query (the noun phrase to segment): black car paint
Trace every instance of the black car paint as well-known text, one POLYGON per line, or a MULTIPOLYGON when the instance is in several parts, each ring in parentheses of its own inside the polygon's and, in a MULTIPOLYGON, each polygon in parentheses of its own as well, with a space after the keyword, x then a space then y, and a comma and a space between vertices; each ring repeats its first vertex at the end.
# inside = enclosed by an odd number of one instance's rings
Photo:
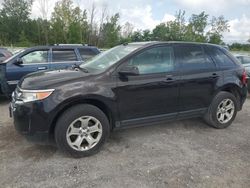
MULTIPOLYGON (((59 70, 37 73, 32 74, 23 78, 19 83, 18 88, 28 90, 51 89, 55 89, 52 95, 45 100, 26 103, 20 105, 16 100, 16 95, 13 96, 12 106, 14 117, 14 124, 19 131, 29 137, 36 139, 48 140, 49 135, 53 134, 53 130, 57 119, 64 111, 75 104, 84 103, 92 104, 100 108, 108 116, 113 129, 145 124, 173 119, 178 119, 196 117, 202 116, 206 111, 214 96, 218 91, 234 88, 239 95, 239 101, 238 110, 240 110, 246 98, 246 86, 240 82, 243 70, 242 66, 235 63, 235 68, 226 68, 223 70, 215 63, 214 69, 205 73, 199 72, 193 72, 185 73, 179 69, 178 59, 175 62, 175 70, 169 74, 157 74, 121 77, 119 71, 124 63, 130 58, 146 49, 156 47, 154 46, 168 45, 175 46, 183 43, 162 43, 156 42, 143 45, 142 47, 121 60, 104 72, 103 73, 93 74, 75 70, 59 70)), ((189 45, 202 45, 205 50, 207 44, 199 44, 193 43, 189 45)))

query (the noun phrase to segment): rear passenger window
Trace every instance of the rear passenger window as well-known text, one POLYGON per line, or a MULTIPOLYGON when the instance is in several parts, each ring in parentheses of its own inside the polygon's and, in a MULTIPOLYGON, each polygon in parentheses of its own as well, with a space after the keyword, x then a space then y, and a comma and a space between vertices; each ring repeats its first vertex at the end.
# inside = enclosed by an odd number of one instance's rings
POLYGON ((83 60, 86 60, 91 58, 97 54, 91 49, 89 49, 85 48, 87 49, 81 48, 80 47, 79 52, 83 60))
POLYGON ((233 61, 220 49, 215 47, 208 47, 209 49, 210 54, 212 57, 216 62, 217 63, 218 63, 220 67, 231 67, 235 65, 233 61))
POLYGON ((73 50, 69 49, 71 50, 66 50, 62 49, 64 50, 53 50, 52 57, 52 62, 57 62, 72 61, 77 61, 77 57, 75 51, 72 49, 73 50))
POLYGON ((209 58, 204 52, 202 47, 201 46, 189 45, 183 46, 177 46, 176 49, 176 53, 181 65, 181 68, 184 70, 194 70, 207 69, 211 68, 215 66, 211 60, 209 58))

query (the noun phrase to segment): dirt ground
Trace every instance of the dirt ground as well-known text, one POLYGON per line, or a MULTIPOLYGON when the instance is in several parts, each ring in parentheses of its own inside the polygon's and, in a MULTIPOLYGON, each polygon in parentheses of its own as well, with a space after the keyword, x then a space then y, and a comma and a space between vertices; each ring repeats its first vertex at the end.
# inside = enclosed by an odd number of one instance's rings
POLYGON ((114 188, 127 187, 196 187, 231 187, 235 188, 240 187, 250 188, 250 98, 248 98, 243 110, 239 113, 231 127, 223 130, 217 130, 209 127, 200 119, 196 119, 172 122, 167 123, 155 126, 149 126, 124 130, 112 133, 111 137, 98 154, 87 158, 78 159, 74 159, 64 155, 53 146, 41 146, 28 142, 14 130, 12 120, 8 116, 8 102, 5 98, 0 100, 0 187, 102 187, 114 188))

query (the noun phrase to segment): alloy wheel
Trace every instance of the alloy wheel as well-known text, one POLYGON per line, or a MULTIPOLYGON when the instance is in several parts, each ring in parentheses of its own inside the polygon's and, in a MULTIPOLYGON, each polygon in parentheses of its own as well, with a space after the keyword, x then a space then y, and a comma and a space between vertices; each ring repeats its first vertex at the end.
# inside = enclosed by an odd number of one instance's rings
POLYGON ((235 108, 234 102, 230 99, 225 99, 218 105, 217 112, 217 119, 220 123, 224 124, 229 122, 232 118, 234 114, 235 108))
POLYGON ((79 151, 85 151, 89 150, 95 146, 100 140, 102 136, 102 126, 99 120, 94 117, 90 116, 83 116, 79 118, 78 118, 71 123, 68 128, 66 133, 67 141, 67 142, 72 149, 79 151))

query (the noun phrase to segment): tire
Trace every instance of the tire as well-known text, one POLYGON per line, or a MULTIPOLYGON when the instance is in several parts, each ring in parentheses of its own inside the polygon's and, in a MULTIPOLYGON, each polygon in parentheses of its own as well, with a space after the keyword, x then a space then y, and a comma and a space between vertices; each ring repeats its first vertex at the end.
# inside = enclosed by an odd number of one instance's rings
POLYGON ((231 125, 236 116, 238 107, 236 97, 232 94, 231 93, 222 91, 223 92, 219 92, 214 98, 204 118, 207 124, 213 127, 218 129, 222 129, 226 128, 231 125), (224 110, 227 108, 223 109, 220 108, 223 108, 223 103, 227 103, 229 107, 230 102, 231 103, 232 103, 234 107, 233 106, 233 111, 228 111, 224 110), (221 115, 226 113, 229 114, 229 112, 230 112, 230 116, 226 115, 228 116, 221 115), (227 119, 226 121, 226 117, 230 117, 227 119), (225 119, 225 121, 222 120, 225 119))
POLYGON ((55 140, 57 145, 60 150, 71 155, 72 156, 77 158, 89 156, 94 154, 98 152, 103 144, 104 144, 110 133, 109 122, 105 114, 98 108, 92 105, 86 104, 77 105, 72 107, 64 112, 59 118, 56 124, 55 131, 55 140), (96 130, 96 132, 92 131, 96 130), (95 142, 92 141, 95 140, 95 142))

